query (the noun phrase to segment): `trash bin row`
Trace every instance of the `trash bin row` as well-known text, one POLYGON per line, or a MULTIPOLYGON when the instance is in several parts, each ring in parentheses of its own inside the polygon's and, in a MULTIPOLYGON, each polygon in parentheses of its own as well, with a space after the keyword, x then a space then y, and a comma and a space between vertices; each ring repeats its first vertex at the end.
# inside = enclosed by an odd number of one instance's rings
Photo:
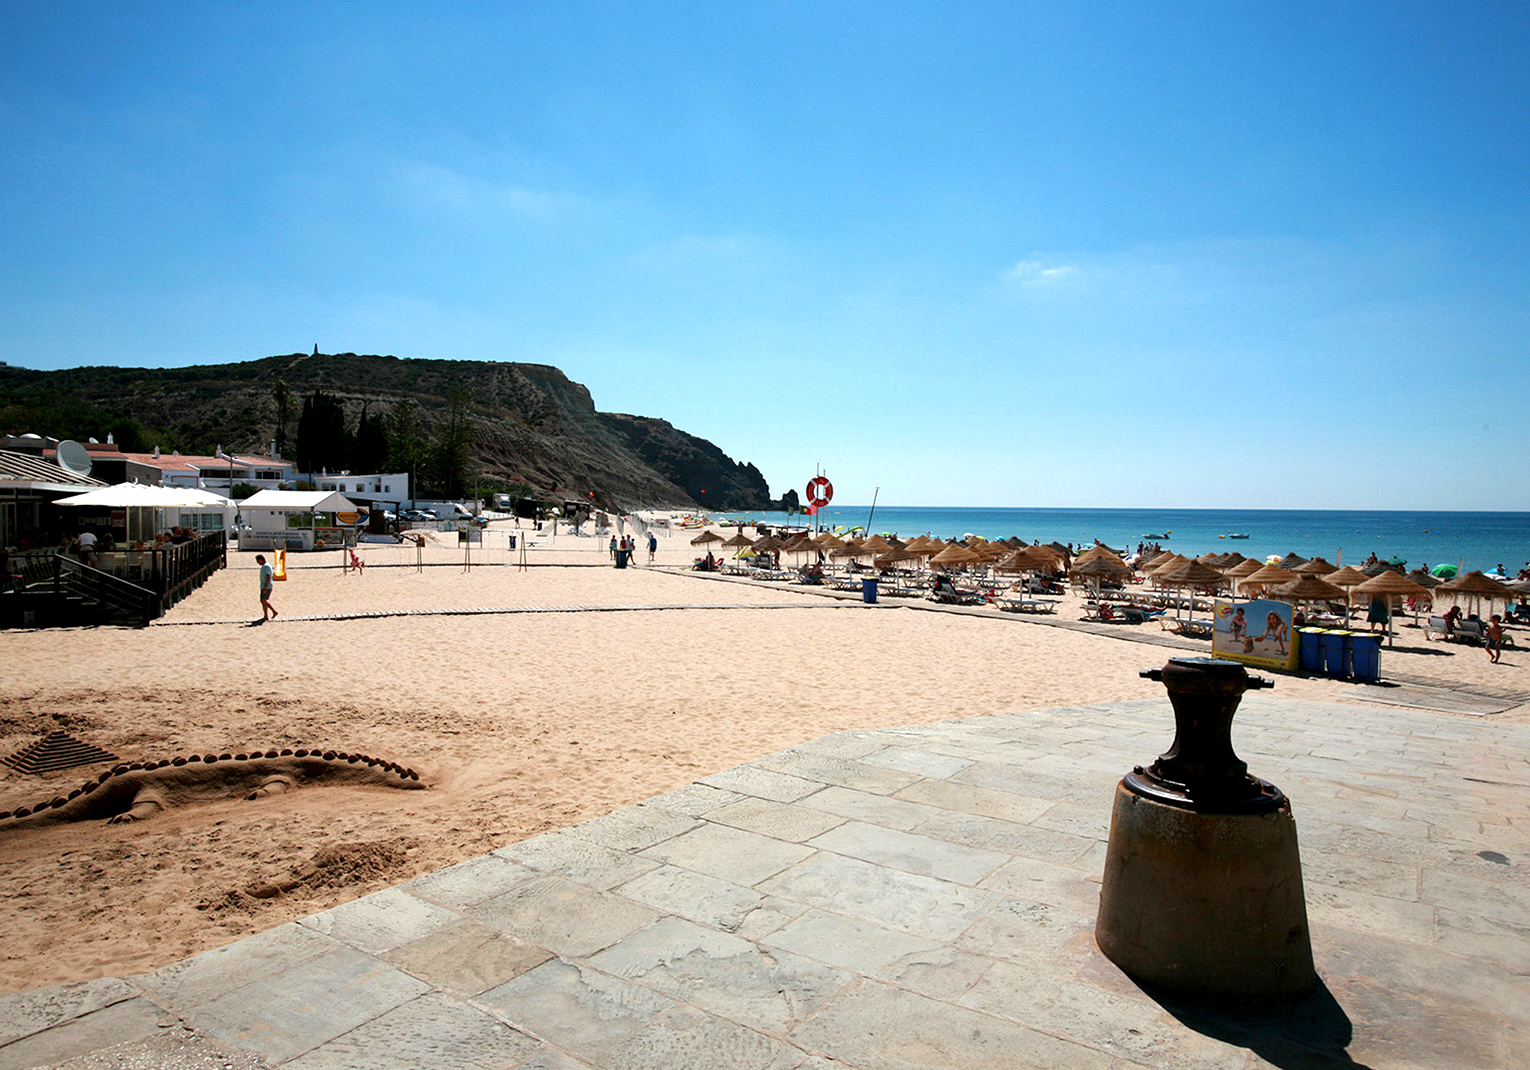
POLYGON ((1362 681, 1379 681, 1379 660, 1381 636, 1373 633, 1310 627, 1298 628, 1300 666, 1303 671, 1362 681))

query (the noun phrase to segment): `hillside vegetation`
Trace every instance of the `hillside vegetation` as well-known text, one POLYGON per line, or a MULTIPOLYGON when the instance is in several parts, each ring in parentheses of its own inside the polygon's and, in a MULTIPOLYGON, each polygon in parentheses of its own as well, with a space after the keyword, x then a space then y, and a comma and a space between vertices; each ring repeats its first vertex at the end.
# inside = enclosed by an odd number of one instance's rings
POLYGON ((339 425, 327 428, 337 443, 344 438, 356 452, 331 454, 393 470, 414 470, 423 484, 453 496, 474 490, 529 488, 538 497, 579 499, 617 508, 653 507, 755 510, 772 506, 767 482, 752 464, 735 462, 712 443, 683 432, 662 419, 596 411, 590 392, 550 365, 406 359, 391 356, 294 354, 238 363, 165 369, 90 367, 47 372, 0 365, 0 431, 105 440, 109 432, 124 449, 211 454, 216 449, 266 453, 277 440, 283 456, 297 457, 298 422, 306 400, 320 392, 339 425))

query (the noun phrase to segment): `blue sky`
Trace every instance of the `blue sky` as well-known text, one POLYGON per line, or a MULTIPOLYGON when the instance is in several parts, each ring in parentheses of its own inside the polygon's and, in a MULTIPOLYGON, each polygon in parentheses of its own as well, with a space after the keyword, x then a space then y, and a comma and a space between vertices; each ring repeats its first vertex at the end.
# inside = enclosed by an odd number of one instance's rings
POLYGON ((35 368, 209 364, 308 350, 550 363, 590 388, 599 409, 662 417, 759 466, 777 495, 825 468, 841 502, 917 505, 1530 509, 1530 360, 1530 9, 1521 4, 770 3, 49 3, 0 6, 0 254, 0 359, 35 368))

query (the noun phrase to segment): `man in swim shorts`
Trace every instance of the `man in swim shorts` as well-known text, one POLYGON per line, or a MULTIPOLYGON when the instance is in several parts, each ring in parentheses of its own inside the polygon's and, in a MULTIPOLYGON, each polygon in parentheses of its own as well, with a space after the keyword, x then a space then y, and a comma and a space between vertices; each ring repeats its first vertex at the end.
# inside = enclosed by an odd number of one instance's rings
POLYGON ((263 612, 263 622, 270 619, 274 619, 278 614, 270 602, 270 598, 273 591, 274 570, 263 555, 258 554, 255 559, 260 569, 260 600, 263 612))

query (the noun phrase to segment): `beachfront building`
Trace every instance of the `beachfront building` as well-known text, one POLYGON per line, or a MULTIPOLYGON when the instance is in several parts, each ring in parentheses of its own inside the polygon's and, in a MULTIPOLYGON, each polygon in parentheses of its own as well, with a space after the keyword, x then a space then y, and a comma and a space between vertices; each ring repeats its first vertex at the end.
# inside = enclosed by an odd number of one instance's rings
POLYGON ((101 480, 69 471, 38 454, 0 449, 0 545, 12 550, 27 545, 41 547, 55 544, 62 533, 62 519, 54 509, 46 512, 43 507, 59 499, 106 485, 101 480))
POLYGON ((263 490, 239 503, 237 534, 240 549, 273 549, 279 547, 296 550, 307 550, 343 545, 355 535, 358 523, 365 515, 349 498, 337 491, 301 491, 263 490))
POLYGON ((151 455, 130 455, 136 458, 148 457, 162 469, 162 482, 168 485, 192 486, 219 492, 232 498, 232 489, 244 483, 259 490, 276 490, 297 479, 292 462, 259 454, 183 455, 179 454, 161 455, 157 451, 151 455))
POLYGON ((342 493, 359 505, 372 509, 380 509, 396 512, 411 501, 409 473, 385 473, 363 474, 322 472, 316 476, 311 474, 298 477, 312 483, 318 490, 342 493))
MULTIPOLYGON (((110 483, 136 482, 144 484, 191 487, 218 492, 229 498, 234 487, 245 484, 258 489, 279 489, 297 479, 293 462, 257 454, 223 454, 207 455, 164 453, 157 448, 150 452, 128 452, 111 442, 101 443, 92 441, 83 444, 92 462, 91 475, 110 483)), ((35 454, 46 460, 54 461, 58 440, 35 435, 22 435, 0 441, 0 448, 35 454)))

